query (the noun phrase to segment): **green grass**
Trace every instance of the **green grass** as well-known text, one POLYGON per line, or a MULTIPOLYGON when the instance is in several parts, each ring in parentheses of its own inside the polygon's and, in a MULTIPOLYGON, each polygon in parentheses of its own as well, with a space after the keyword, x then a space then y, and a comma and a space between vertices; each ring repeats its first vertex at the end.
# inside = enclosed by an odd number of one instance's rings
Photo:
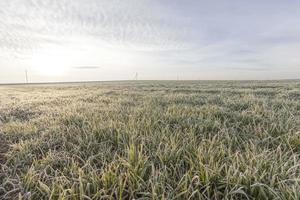
POLYGON ((300 199, 300 81, 246 82, 221 81, 217 82, 207 81, 198 82, 170 81, 141 81, 137 82, 111 82, 80 84, 48 85, 0 86, 0 144, 2 153, 0 177, 0 199, 159 199, 300 199))

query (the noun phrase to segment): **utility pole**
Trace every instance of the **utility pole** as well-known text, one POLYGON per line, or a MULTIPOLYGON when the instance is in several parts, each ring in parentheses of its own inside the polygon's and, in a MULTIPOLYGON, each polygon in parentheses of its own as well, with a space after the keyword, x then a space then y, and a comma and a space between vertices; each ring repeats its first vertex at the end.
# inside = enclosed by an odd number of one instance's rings
POLYGON ((29 83, 28 78, 28 73, 27 69, 25 69, 25 73, 26 83, 27 85, 29 83))

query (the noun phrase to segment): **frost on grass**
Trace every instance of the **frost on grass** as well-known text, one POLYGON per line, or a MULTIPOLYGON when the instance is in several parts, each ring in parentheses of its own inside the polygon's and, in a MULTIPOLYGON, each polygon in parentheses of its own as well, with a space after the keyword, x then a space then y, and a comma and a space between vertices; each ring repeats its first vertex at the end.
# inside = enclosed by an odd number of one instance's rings
POLYGON ((279 82, 229 82, 157 81, 139 82, 117 82, 64 85, 8 86, 1 86, 0 101, 0 156, 1 167, 0 176, 0 199, 179 199, 299 199, 300 191, 299 181, 300 177, 299 161, 300 149, 300 105, 299 101, 300 87, 299 81, 279 82))

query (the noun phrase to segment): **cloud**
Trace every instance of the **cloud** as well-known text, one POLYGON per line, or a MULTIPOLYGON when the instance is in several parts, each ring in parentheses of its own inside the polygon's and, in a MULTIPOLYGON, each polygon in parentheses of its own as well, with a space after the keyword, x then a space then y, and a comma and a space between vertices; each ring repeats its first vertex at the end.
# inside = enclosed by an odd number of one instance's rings
POLYGON ((183 44, 181 40, 184 36, 181 25, 174 22, 170 23, 168 14, 158 13, 162 11, 155 3, 151 4, 145 1, 141 1, 133 0, 126 2, 118 0, 104 0, 100 1, 92 0, 88 0, 84 2, 77 0, 63 0, 59 1, 45 0, 41 1, 31 0, 27 1, 21 0, 12 0, 5 2, 1 2, 4 11, 0 13, 1 24, 2 24, 0 35, 1 39, 5 41, 0 44, 0 47, 7 47, 15 50, 20 49, 29 49, 36 48, 50 41, 54 43, 53 38, 59 42, 69 37, 83 36, 92 37, 96 40, 102 40, 111 46, 128 47, 139 50, 166 49, 180 48, 183 44))
MULTIPOLYGON (((300 62, 298 54, 300 50, 300 26, 298 21, 299 17, 300 2, 288 0, 288 3, 280 1, 233 1, 229 2, 225 0, 201 1, 188 0, 184 2, 178 0, 154 1, 142 0, 130 0, 126 1, 118 0, 41 0, 2 0, 0 4, 0 54, 2 67, 0 73, 12 66, 24 67, 26 58, 30 59, 43 53, 43 57, 53 59, 53 55, 45 55, 51 45, 51 53, 57 49, 55 57, 69 59, 74 69, 97 69, 99 65, 111 69, 110 73, 118 78, 118 74, 122 77, 135 71, 151 71, 157 75, 167 72, 181 73, 187 70, 200 73, 209 70, 214 70, 227 76, 226 70, 252 71, 259 73, 277 74, 278 70, 286 70, 293 74, 299 71, 300 62)), ((93 77, 93 73, 86 71, 86 77, 93 77)), ((78 71, 78 76, 82 75, 78 71)))
POLYGON ((263 66, 264 67, 259 66, 256 66, 252 67, 227 67, 226 69, 230 70, 241 71, 256 71, 261 72, 266 71, 270 71, 270 68, 265 67, 263 66))

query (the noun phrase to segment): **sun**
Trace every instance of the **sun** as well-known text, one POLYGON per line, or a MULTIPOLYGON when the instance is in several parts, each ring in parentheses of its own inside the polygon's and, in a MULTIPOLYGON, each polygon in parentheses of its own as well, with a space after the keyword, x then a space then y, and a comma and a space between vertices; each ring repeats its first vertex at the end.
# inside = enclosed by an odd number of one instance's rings
POLYGON ((70 65, 69 60, 69 56, 67 56, 59 51, 58 51, 54 49, 48 49, 36 53, 32 56, 30 64, 33 69, 39 74, 45 76, 61 76, 65 74, 66 72, 67 67, 70 65))

